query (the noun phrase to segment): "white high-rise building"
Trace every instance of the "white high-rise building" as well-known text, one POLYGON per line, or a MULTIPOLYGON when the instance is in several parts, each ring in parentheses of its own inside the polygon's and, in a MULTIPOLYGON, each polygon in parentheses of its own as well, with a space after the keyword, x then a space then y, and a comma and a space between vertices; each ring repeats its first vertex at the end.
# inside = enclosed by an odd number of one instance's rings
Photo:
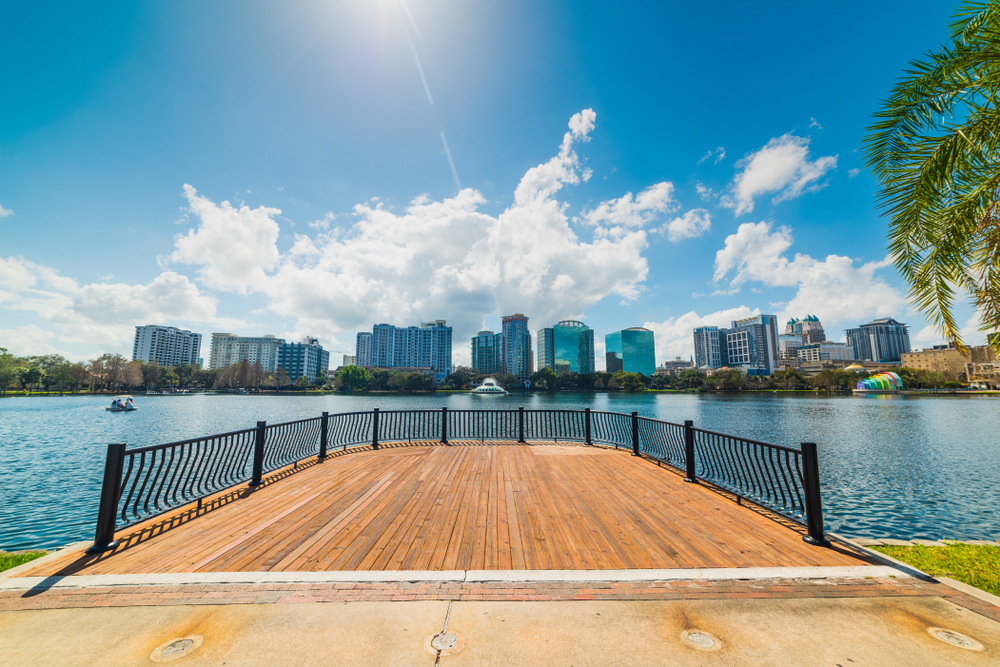
POLYGON ((373 333, 369 332, 358 332, 356 340, 356 350, 355 361, 356 365, 363 367, 370 367, 374 366, 373 359, 373 333))
POLYGON ((356 365, 356 359, 357 359, 356 355, 348 355, 344 354, 343 359, 342 366, 345 367, 349 366, 356 365))
POLYGON ((157 325, 136 326, 132 359, 146 362, 155 361, 162 366, 175 366, 181 364, 197 364, 200 353, 202 335, 173 327, 157 325))
POLYGON ((229 333, 213 333, 209 361, 209 369, 222 369, 246 360, 251 364, 259 362, 266 372, 273 372, 277 369, 281 348, 285 341, 272 335, 266 335, 258 337, 244 337, 229 333))

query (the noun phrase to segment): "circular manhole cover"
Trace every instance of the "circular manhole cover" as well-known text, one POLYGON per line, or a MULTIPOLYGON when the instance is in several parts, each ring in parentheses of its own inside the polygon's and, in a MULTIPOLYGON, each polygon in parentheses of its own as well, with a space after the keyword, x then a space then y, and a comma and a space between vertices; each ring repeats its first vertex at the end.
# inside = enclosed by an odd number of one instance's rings
POLYGON ((156 648, 150 655, 150 659, 155 662, 167 662, 182 657, 191 653, 201 646, 204 640, 202 636, 188 636, 170 640, 156 648))
POLYGON ((966 635, 950 630, 935 627, 931 627, 927 630, 932 636, 939 640, 957 647, 977 651, 982 651, 986 649, 980 642, 966 635))
POLYGON ((430 652, 442 656, 452 655, 462 650, 464 646, 464 639, 461 634, 451 630, 429 637, 425 642, 425 647, 430 652))
POLYGON ((707 632, 700 630, 686 630, 681 633, 681 637, 684 642, 690 646, 702 651, 718 651, 721 647, 721 641, 713 635, 707 632))

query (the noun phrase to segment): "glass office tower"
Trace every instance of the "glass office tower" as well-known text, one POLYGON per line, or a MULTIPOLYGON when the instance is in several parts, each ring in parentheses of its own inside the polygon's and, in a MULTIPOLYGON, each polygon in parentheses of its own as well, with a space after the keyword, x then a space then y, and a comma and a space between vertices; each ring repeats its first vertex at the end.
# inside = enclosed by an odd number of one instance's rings
POLYGON ((539 342, 539 367, 549 368, 558 374, 563 372, 570 371, 580 374, 594 373, 594 332, 586 325, 580 321, 566 320, 560 322, 553 327, 543 329, 538 332, 537 338, 539 342))
POLYGON ((654 335, 652 331, 641 327, 633 327, 606 335, 605 339, 606 357, 606 370, 610 373, 614 373, 620 370, 627 372, 634 372, 649 376, 654 375, 656 369, 655 364, 655 358, 654 335))

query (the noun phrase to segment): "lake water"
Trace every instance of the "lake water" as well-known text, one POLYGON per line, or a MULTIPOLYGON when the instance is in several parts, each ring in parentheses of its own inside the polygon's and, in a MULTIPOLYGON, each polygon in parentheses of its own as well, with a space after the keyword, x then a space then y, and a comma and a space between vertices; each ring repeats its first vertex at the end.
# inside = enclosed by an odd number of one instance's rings
POLYGON ((351 396, 245 396, 227 395, 137 396, 138 412, 123 414, 103 411, 109 397, 0 398, 0 549, 49 548, 93 537, 107 442, 127 442, 131 448, 252 427, 258 419, 274 423, 331 413, 379 409, 510 407, 628 411, 677 423, 690 419, 701 427, 783 445, 817 441, 827 529, 850 536, 911 538, 1000 539, 1000 397, 870 397, 769 394, 590 394, 558 393, 485 398, 466 394, 381 397, 351 396))

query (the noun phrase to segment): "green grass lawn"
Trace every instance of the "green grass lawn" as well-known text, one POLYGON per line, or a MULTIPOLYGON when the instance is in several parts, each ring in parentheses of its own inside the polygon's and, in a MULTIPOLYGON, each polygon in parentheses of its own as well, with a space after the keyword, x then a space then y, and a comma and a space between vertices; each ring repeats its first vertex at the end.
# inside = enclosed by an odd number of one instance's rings
POLYGON ((919 545, 911 546, 875 546, 870 548, 911 565, 932 576, 945 576, 965 583, 995 595, 1000 595, 1000 547, 992 546, 953 543, 943 547, 935 547, 919 545))
POLYGON ((47 554, 47 551, 35 551, 26 553, 12 554, 4 552, 0 552, 0 572, 11 569, 18 566, 31 561, 47 554))

